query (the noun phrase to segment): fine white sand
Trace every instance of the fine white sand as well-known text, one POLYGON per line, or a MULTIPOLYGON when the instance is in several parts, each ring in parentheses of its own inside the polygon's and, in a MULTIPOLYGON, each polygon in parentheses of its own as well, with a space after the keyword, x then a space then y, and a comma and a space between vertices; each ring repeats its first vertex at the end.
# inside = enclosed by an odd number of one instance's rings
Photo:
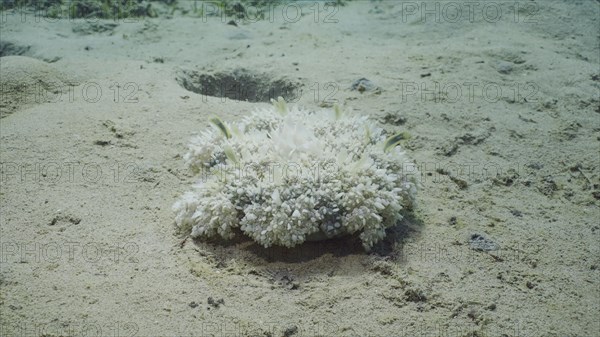
POLYGON ((471 10, 459 1, 461 18, 455 20, 447 2, 436 2, 421 20, 421 2, 361 1, 327 10, 322 3, 304 3, 298 21, 290 7, 287 18, 277 6, 269 19, 228 25, 228 17, 195 17, 179 12, 158 18, 131 20, 48 19, 9 11, 2 13, 0 71, 3 94, 0 104, 1 218, 0 322, 3 336, 532 336, 597 336, 600 330, 599 167, 600 121, 599 2, 589 1, 502 2, 483 11, 483 2, 471 10), (294 249, 264 248, 244 239, 223 243, 186 240, 176 231, 171 206, 195 179, 182 162, 188 140, 208 126, 208 117, 215 114, 230 122, 267 103, 204 96, 187 90, 179 84, 213 74, 233 74, 239 68, 261 80, 255 89, 278 88, 278 79, 302 87, 297 103, 310 108, 329 106, 334 99, 347 109, 377 119, 389 132, 408 131, 412 137, 404 146, 423 172, 415 215, 405 220, 379 249, 366 254, 354 237, 309 244, 294 249), (380 88, 362 93, 349 88, 363 76, 380 88), (495 250, 477 251, 478 243, 495 250))

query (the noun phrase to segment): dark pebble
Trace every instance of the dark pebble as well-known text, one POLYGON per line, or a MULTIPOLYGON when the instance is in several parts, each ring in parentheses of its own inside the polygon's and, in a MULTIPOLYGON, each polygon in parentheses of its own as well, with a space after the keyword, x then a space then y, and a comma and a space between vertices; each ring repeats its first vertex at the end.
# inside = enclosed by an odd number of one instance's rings
POLYGON ((298 332, 298 327, 296 326, 292 326, 285 329, 283 336, 288 337, 294 335, 298 332))
POLYGON ((498 250, 499 248, 498 244, 480 234, 472 234, 470 238, 469 244, 472 249, 480 251, 491 251, 498 250))
POLYGON ((377 87, 373 82, 365 78, 360 78, 352 83, 351 87, 351 90, 355 90, 360 92, 371 91, 376 89, 377 87))
POLYGON ((215 308, 217 308, 221 305, 224 304, 224 299, 221 299, 215 300, 211 297, 208 297, 207 302, 210 305, 215 308))

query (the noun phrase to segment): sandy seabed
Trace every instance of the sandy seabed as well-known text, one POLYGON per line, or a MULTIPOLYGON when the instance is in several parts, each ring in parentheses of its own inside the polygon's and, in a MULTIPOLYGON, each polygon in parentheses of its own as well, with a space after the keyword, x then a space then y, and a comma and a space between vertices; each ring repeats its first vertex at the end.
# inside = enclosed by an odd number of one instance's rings
POLYGON ((0 80, 4 94, 0 100, 1 224, 0 322, 3 336, 578 336, 600 336, 600 286, 600 158, 600 2, 587 0, 496 2, 497 7, 480 3, 470 11, 463 2, 433 2, 426 9, 421 2, 359 1, 328 9, 321 3, 303 3, 300 17, 275 8, 271 18, 252 22, 217 16, 195 17, 177 12, 157 18, 118 20, 50 19, 5 10, 0 27, 0 80), (311 243, 293 249, 263 248, 243 238, 227 242, 193 241, 176 232, 171 206, 196 179, 181 159, 189 139, 208 127, 208 118, 215 114, 226 121, 236 120, 267 103, 272 93, 297 97, 293 103, 313 109, 336 101, 350 111, 371 116, 390 132, 407 131, 412 137, 403 145, 422 172, 417 208, 373 252, 365 253, 355 237, 311 243), (370 81, 359 90, 351 85, 363 77, 370 81), (214 97, 225 90, 229 98, 214 97))

